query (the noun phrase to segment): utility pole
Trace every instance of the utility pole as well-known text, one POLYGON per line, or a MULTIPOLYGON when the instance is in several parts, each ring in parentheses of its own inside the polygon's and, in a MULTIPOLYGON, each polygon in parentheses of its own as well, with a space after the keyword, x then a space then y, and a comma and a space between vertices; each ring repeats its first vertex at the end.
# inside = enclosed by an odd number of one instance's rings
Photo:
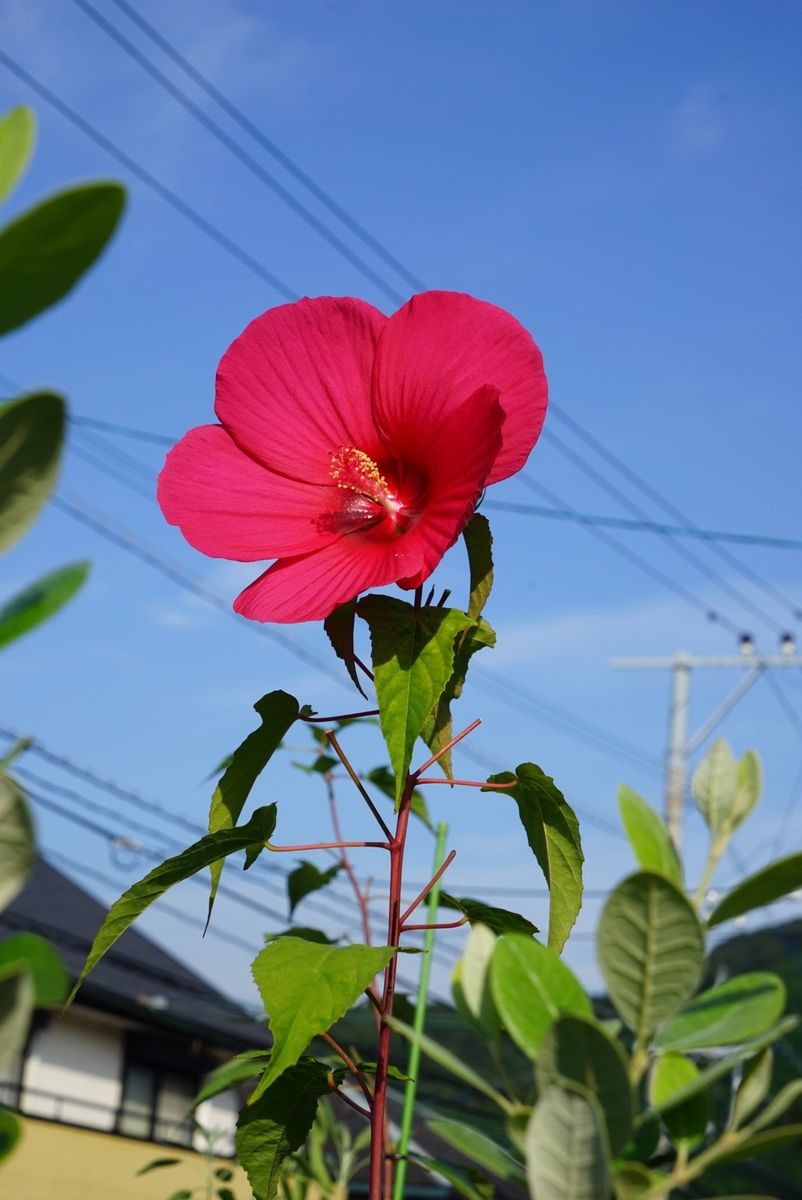
POLYGON ((671 684, 667 740, 665 756, 664 813, 671 836, 679 852, 682 841, 684 802, 689 758, 700 746, 766 670, 774 668, 802 667, 802 655, 797 654, 794 640, 790 634, 783 634, 780 640, 780 654, 756 655, 752 638, 744 634, 740 641, 740 654, 728 656, 694 656, 680 650, 674 656, 613 659, 610 665, 616 669, 667 669, 671 671, 671 684), (747 673, 693 735, 688 738, 688 724, 692 671, 702 669, 737 669, 747 673))

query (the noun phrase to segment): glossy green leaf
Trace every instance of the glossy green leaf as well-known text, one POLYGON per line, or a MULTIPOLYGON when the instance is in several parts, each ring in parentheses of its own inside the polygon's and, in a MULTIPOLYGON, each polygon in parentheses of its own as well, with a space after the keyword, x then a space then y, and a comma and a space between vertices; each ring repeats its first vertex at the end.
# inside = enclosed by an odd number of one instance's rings
POLYGON ((525 1166, 480 1130, 451 1119, 437 1118, 426 1121, 427 1128, 435 1135, 461 1154, 470 1159, 482 1169, 503 1180, 513 1180, 517 1181, 525 1179, 525 1166))
POLYGON ((176 1157, 161 1157, 152 1160, 136 1172, 137 1177, 148 1174, 154 1171, 181 1164, 184 1160, 176 1157))
MULTIPOLYGON (((382 765, 371 770, 365 778, 393 801, 396 793, 395 776, 388 766, 382 765)), ((415 789, 412 794, 410 810, 430 831, 434 829, 430 816, 427 804, 423 794, 419 789, 415 789)))
MULTIPOLYGON (((239 819, 244 806, 257 779, 291 727, 301 714, 301 709, 296 699, 284 691, 276 690, 264 696, 253 706, 261 721, 260 727, 248 735, 231 756, 228 764, 213 793, 209 815, 209 832, 214 833, 233 828, 239 819)), ((211 915, 224 864, 222 859, 212 865, 207 924, 211 915)))
POLYGON ((26 169, 34 147, 36 130, 34 113, 28 106, 20 105, 7 112, 0 120, 0 201, 5 200, 11 193, 26 169))
POLYGON ((63 1004, 69 988, 69 976, 60 955, 49 942, 35 933, 18 932, 0 942, 0 973, 6 967, 12 965, 28 972, 34 986, 34 1000, 37 1007, 48 1007, 63 1004))
POLYGON ((376 690, 380 711, 380 721, 396 782, 396 806, 400 801, 415 744, 446 686, 452 673, 456 635, 471 623, 470 618, 458 610, 427 606, 416 609, 406 602, 387 596, 369 595, 359 602, 357 611, 369 625, 376 690))
POLYGON ((281 1163, 303 1144, 313 1125, 319 1100, 330 1091, 328 1067, 307 1059, 292 1065, 253 1103, 245 1106, 239 1117, 236 1140, 237 1157, 247 1176, 255 1200, 270 1200, 277 1193, 281 1163))
POLYGON ((173 885, 186 879, 223 857, 242 850, 256 842, 269 840, 275 828, 277 806, 272 805, 256 810, 247 824, 205 836, 182 852, 164 861, 131 887, 111 906, 95 938, 80 976, 68 1000, 70 1004, 84 980, 96 964, 140 914, 173 885))
POLYGON ((273 942, 260 951, 252 966, 252 973, 267 1012, 274 1041, 274 1046, 269 1065, 254 1094, 258 1096, 300 1058, 313 1038, 326 1031, 346 1013, 372 983, 376 974, 387 966, 395 952, 393 947, 373 947, 362 945, 339 947, 324 946, 301 939, 284 937, 273 942))
POLYGON ((764 1101, 771 1087, 773 1071, 774 1054, 769 1046, 746 1063, 734 1100, 731 1122, 733 1129, 743 1125, 749 1117, 764 1101))
POLYGON ((584 860, 577 817, 551 779, 535 764, 525 763, 518 766, 514 775, 507 772, 489 777, 487 790, 511 795, 516 802, 529 844, 545 877, 550 892, 548 946, 557 953, 561 951, 578 915, 582 901, 582 865, 584 860), (517 781, 512 788, 494 789, 492 785, 510 783, 517 781))
POLYGON ((802 887, 802 853, 796 853, 773 863, 752 875, 731 890, 718 904, 708 918, 708 927, 712 928, 726 921, 769 904, 802 887))
POLYGON ((34 864, 36 855, 34 828, 31 813, 22 791, 14 780, 0 771, 0 911, 10 904, 21 891, 34 864))
POLYGON ((606 1200, 609 1194, 609 1161, 605 1138, 603 1118, 598 1105, 592 1096, 562 1088, 550 1087, 539 1097, 527 1130, 526 1139, 527 1172, 531 1194, 538 1200, 606 1200))
POLYGON ((714 1161, 716 1165, 720 1163, 760 1157, 787 1150, 787 1148, 796 1144, 802 1142, 802 1124, 794 1124, 761 1131, 729 1149, 724 1148, 721 1152, 716 1154, 714 1161))
MULTIPOLYGON (((485 619, 480 617, 477 623, 459 631, 455 638, 453 667, 447 683, 436 703, 424 722, 420 736, 432 753, 440 753, 453 736, 451 706, 462 694, 471 659, 475 653, 484 648, 492 648, 496 641, 495 632, 485 619)), ((446 750, 438 760, 438 765, 448 778, 452 778, 452 750, 446 750)))
POLYGON ((471 925, 482 924, 498 935, 508 932, 515 932, 532 935, 538 932, 537 928, 531 921, 517 913, 469 898, 455 897, 441 891, 439 898, 440 905, 447 909, 464 913, 471 925))
POLYGON ((117 183, 97 183, 77 186, 53 195, 20 215, 0 231, 0 277, 4 284, 0 292, 0 334, 16 329, 66 296, 102 252, 116 227, 124 207, 125 193, 117 183))
POLYGON ((476 621, 480 617, 487 601, 493 584, 493 565, 492 548, 493 540, 489 522, 483 514, 475 513, 464 530, 463 535, 468 555, 470 582, 470 594, 467 614, 476 621))
MULTIPOLYGON (((676 1093, 694 1084, 699 1078, 700 1070, 693 1061, 676 1052, 669 1052, 659 1057, 651 1072, 649 1086, 649 1099, 655 1108, 664 1108, 676 1093)), ((669 1106, 664 1115, 664 1121, 675 1144, 684 1144, 691 1148, 696 1147, 703 1137, 709 1116, 709 1100, 707 1091, 699 1090, 682 1103, 669 1106)))
POLYGON ((33 981, 28 971, 7 967, 0 969, 0 1067, 21 1051, 26 1041, 30 1019, 33 1013, 35 997, 33 981))
POLYGON ((620 786, 618 797, 619 810, 624 828, 637 860, 641 867, 664 875, 678 885, 682 885, 682 871, 675 847, 664 822, 655 810, 638 794, 626 786, 620 786))
POLYGON ((223 1063, 208 1074, 192 1102, 191 1108, 194 1109, 204 1101, 229 1090, 245 1082, 258 1077, 264 1071, 271 1053, 266 1050, 259 1050, 240 1055, 223 1063))
POLYGON ((41 578, 0 607, 0 648, 37 627, 61 609, 75 594, 86 580, 91 565, 87 562, 78 562, 56 570, 41 578))
POLYGON ((611 998, 620 1015, 642 1044, 659 1025, 684 1005, 696 989, 703 968, 704 938, 696 913, 684 894, 665 877, 651 872, 637 872, 618 885, 606 902, 598 928, 597 949, 600 967, 611 998))
POLYGON ((732 829, 737 828, 750 814, 759 800, 762 788, 762 766, 760 758, 755 752, 750 750, 738 761, 737 768, 736 789, 732 815, 732 829))
POLYGON ((343 662, 354 685, 363 697, 367 697, 361 682, 355 658, 354 638, 356 611, 356 600, 351 600, 337 607, 324 621, 324 630, 337 656, 343 662))
POLYGON ((692 792, 698 808, 712 833, 716 835, 732 827, 732 820, 738 781, 737 763, 729 745, 723 738, 719 738, 713 744, 694 774, 692 780, 692 792))
POLYGON ((325 870, 321 870, 313 863, 305 860, 287 876, 287 886, 290 915, 304 897, 324 888, 335 879, 342 868, 342 864, 337 863, 325 870))
POLYGON ((590 1092, 597 1100, 604 1119, 610 1151, 614 1157, 620 1154, 629 1141, 633 1117, 633 1099, 626 1057, 619 1044, 607 1035, 592 1019, 565 1014, 554 1022, 543 1037, 537 1061, 536 1074, 539 1092, 543 1095, 549 1087, 568 1087, 590 1092))
POLYGON ((775 1024, 784 1011, 786 1000, 786 989, 781 977, 765 972, 755 972, 733 978, 696 996, 682 1011, 671 1018, 658 1034, 655 1045, 661 1050, 689 1051, 744 1043, 757 1037, 775 1024))
POLYGON ((504 1112, 509 1115, 515 1110, 513 1104, 497 1091, 471 1067, 444 1046, 422 1033, 418 1033, 409 1025, 393 1017, 386 1019, 391 1028, 411 1043, 419 1046, 423 1054, 430 1058, 446 1071, 492 1101, 504 1112))
POLYGON ((495 1006, 510 1036, 525 1054, 533 1060, 537 1059, 543 1039, 550 1025, 563 1013, 592 1017, 590 999, 575 976, 555 953, 530 937, 519 934, 505 934, 496 945, 490 967, 491 989, 495 1006))
POLYGON ((63 399, 55 393, 42 392, 27 395, 0 405, 0 552, 9 548, 33 522, 52 491, 56 480, 64 432, 65 408, 63 399))
POLYGON ((13 1152, 20 1139, 22 1132, 20 1123, 14 1114, 0 1106, 0 1163, 13 1152))
POLYGON ((500 1031, 500 1021, 493 1002, 490 986, 490 965, 497 941, 496 935, 484 923, 472 926, 464 947, 462 958, 455 965, 452 977, 452 992, 456 1005, 469 1022, 491 1037, 500 1031))

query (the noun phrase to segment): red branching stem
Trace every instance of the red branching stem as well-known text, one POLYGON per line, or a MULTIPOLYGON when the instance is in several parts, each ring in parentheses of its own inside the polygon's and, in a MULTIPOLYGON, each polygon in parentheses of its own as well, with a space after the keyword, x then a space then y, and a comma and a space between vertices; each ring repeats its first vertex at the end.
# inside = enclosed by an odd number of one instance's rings
POLYGON ((302 716, 301 719, 307 723, 329 723, 355 719, 379 715, 379 709, 369 710, 324 716, 302 716))
MULTIPOLYGON (((366 944, 371 945, 371 932, 367 900, 355 872, 345 848, 340 851, 339 860, 349 879, 360 912, 363 934, 366 944)), ((340 844, 343 841, 336 801, 336 797, 333 782, 330 777, 326 775, 326 782, 331 820, 335 836, 340 844)))
POLYGON ((373 1098, 364 1075, 344 1048, 327 1032, 321 1035, 323 1041, 338 1055, 358 1084, 367 1102, 368 1108, 372 1110, 373 1104, 373 1098))
POLYGON ((400 923, 403 928, 408 918, 422 902, 426 897, 434 885, 441 877, 448 868, 456 855, 456 850, 451 850, 436 873, 402 915, 400 919, 400 923))
POLYGON ((353 1100, 345 1093, 340 1089, 335 1087, 331 1090, 337 1097, 356 1112, 365 1117, 366 1119, 371 1120, 371 1112, 353 1100))
POLYGON ((518 783, 517 779, 507 783, 489 783, 486 781, 478 781, 459 779, 438 778, 418 778, 416 782, 418 786, 429 785, 463 786, 470 787, 481 788, 489 790, 507 790, 515 787, 518 783))
POLYGON ((391 851, 391 844, 387 842, 361 841, 336 841, 307 844, 282 846, 277 846, 269 842, 264 843, 267 849, 274 852, 309 852, 317 850, 328 850, 350 848, 379 848, 391 851))
POLYGON ((455 736, 426 761, 413 773, 414 777, 418 777, 447 753, 481 724, 481 718, 477 718, 462 731, 455 736))
POLYGON ((444 923, 403 925, 401 931, 403 933, 414 931, 449 929, 457 928, 464 925, 468 921, 468 917, 464 915, 461 919, 453 922, 444 923))
POLYGON ((388 841, 392 841, 392 834, 356 772, 339 743, 336 734, 333 730, 326 730, 326 737, 345 768, 349 776, 379 825, 388 841))

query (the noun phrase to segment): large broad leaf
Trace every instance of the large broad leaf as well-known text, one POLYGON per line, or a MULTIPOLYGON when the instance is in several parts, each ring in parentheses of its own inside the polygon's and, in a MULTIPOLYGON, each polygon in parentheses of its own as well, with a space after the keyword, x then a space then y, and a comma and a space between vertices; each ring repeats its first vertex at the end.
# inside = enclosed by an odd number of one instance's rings
POLYGON ((65 408, 63 399, 55 393, 43 392, 23 396, 0 406, 0 551, 4 551, 20 537, 35 519, 55 484, 64 430, 65 408))
POLYGON ((91 565, 87 562, 78 562, 56 570, 41 578, 0 607, 0 648, 35 628, 56 613, 66 604, 85 582, 91 565))
POLYGON ((618 795, 619 810, 624 828, 637 860, 641 867, 664 875, 677 884, 682 885, 682 870, 675 847, 664 822, 651 806, 638 794, 626 786, 621 786, 618 795))
POLYGON ((355 659, 354 637, 356 610, 356 602, 351 600, 335 609, 324 621, 324 629, 336 654, 344 663, 351 679, 358 691, 367 699, 366 694, 361 683, 355 659))
POLYGON ((14 1114, 0 1107, 0 1163, 13 1151, 21 1136, 21 1126, 14 1114))
POLYGON ((493 954, 490 971, 492 996, 497 1010, 512 1039, 533 1060, 537 1059, 543 1038, 551 1025, 563 1012, 592 1017, 590 999, 575 976, 555 953, 533 939, 520 934, 507 934, 499 939, 493 954))
POLYGON ((528 919, 517 913, 468 898, 454 897, 447 893, 440 893, 439 902, 442 907, 463 913, 472 925, 482 924, 498 935, 509 932, 523 933, 531 936, 538 932, 537 927, 528 919))
POLYGON ((760 1035, 776 1023, 784 1011, 786 999, 786 988, 781 978, 770 973, 756 972, 734 978, 695 997, 683 1011, 675 1015, 659 1032, 655 1043, 660 1050, 689 1051, 744 1043, 760 1035))
POLYGON ((63 1003, 69 989, 69 978, 65 965, 55 948, 47 941, 35 933, 19 932, 0 942, 0 974, 5 968, 12 967, 25 971, 30 975, 34 991, 34 1001, 37 1007, 57 1006, 63 1003))
POLYGON ((651 872, 638 872, 620 883, 607 900, 599 924, 597 942, 599 963, 612 1000, 618 1012, 642 1045, 662 1022, 683 1006, 696 989, 702 971, 704 952, 703 934, 695 911, 683 893, 665 877, 651 872))
MULTIPOLYGON (((439 753, 453 737, 451 705, 462 693, 471 659, 476 652, 484 648, 492 648, 496 641, 495 632, 486 620, 480 617, 476 623, 458 632, 455 640, 453 666, 449 679, 434 707, 424 723, 420 736, 433 753, 439 753)), ((452 751, 448 750, 441 754, 438 764, 448 778, 452 778, 452 751)))
POLYGON ((491 776, 486 791, 494 790, 492 785, 515 783, 515 787, 502 789, 515 799, 528 842, 536 857, 548 885, 550 894, 548 946, 557 952, 561 951, 580 910, 582 901, 582 864, 584 860, 577 817, 552 779, 533 763, 525 763, 518 766, 514 775, 507 773, 491 776))
POLYGON ((485 1034, 494 1036, 500 1031, 500 1021, 493 1002, 490 987, 490 965, 497 941, 496 935, 484 923, 473 925, 466 941, 462 957, 455 965, 452 977, 452 993, 456 1006, 469 1023, 474 1024, 485 1034))
POLYGON ((416 1032, 412 1027, 396 1018, 392 1017, 386 1019, 391 1028, 412 1044, 419 1046, 421 1051, 446 1071, 495 1103, 505 1114, 510 1115, 515 1111, 516 1106, 500 1093, 470 1066, 445 1047, 425 1034, 416 1032))
POLYGON ((733 1103, 731 1122, 732 1127, 736 1128, 744 1123, 763 1102, 771 1089, 774 1055, 772 1049, 768 1046, 746 1063, 733 1103))
POLYGON ((5 967, 0 969, 0 1067, 21 1051, 26 1041, 30 1019, 34 1008, 35 996, 33 981, 28 971, 5 967))
POLYGON ((258 1050, 244 1053, 223 1063, 208 1074, 192 1102, 193 1109, 206 1100, 230 1090, 247 1081, 259 1077, 264 1070, 270 1057, 270 1052, 266 1050, 258 1050))
MULTIPOLYGON (((247 736, 231 756, 212 796, 209 817, 209 832, 214 833, 234 827, 256 780, 301 712, 298 701, 286 692, 277 690, 262 697, 253 707, 261 719, 260 727, 247 736)), ((222 859, 212 865, 210 894, 207 921, 210 917, 224 865, 222 859)))
POLYGON ((531 1193, 538 1200, 606 1200, 609 1194, 609 1160, 602 1115, 594 1097, 563 1088, 550 1087, 540 1097, 528 1126, 526 1137, 527 1174, 531 1193))
POLYGON ((179 854, 166 860, 130 888, 111 906, 95 938, 80 976, 68 1000, 70 1004, 84 980, 97 963, 116 941, 142 912, 172 886, 186 879, 224 857, 258 843, 264 843, 272 836, 276 821, 276 805, 257 809, 247 824, 213 834, 208 834, 179 854))
POLYGON ((17 328, 64 297, 73 287, 102 252, 115 229, 123 210, 125 198, 124 190, 117 183, 100 183, 79 186, 58 193, 25 212, 0 231, 0 278, 4 282, 0 294, 0 334, 17 328))
POLYGON ((658 1058, 651 1072, 649 1084, 649 1099, 655 1108, 668 1107, 664 1115, 664 1121, 674 1142, 693 1148, 700 1142, 704 1134, 709 1114, 709 1097, 706 1091, 700 1090, 682 1103, 669 1106, 668 1102, 681 1090, 693 1085, 699 1079, 700 1071, 694 1062, 678 1053, 670 1052, 658 1058))
POLYGON ((35 119, 32 110, 27 106, 21 105, 11 110, 0 119, 0 201, 5 200, 19 181, 29 161, 35 141, 35 119))
POLYGON ((291 1065, 254 1103, 243 1108, 238 1121, 236 1141, 237 1158, 245 1171, 255 1200, 270 1200, 277 1192, 281 1163, 303 1144, 313 1125, 319 1099, 330 1091, 329 1068, 310 1059, 291 1065))
POLYGON ((629 1141, 633 1117, 633 1100, 626 1056, 618 1043, 611 1038, 591 1019, 567 1015, 557 1019, 544 1036, 537 1062, 536 1076, 540 1093, 544 1093, 550 1086, 576 1088, 593 1094, 603 1114, 611 1153, 615 1157, 621 1153, 629 1141))
POLYGON ((32 817, 23 793, 15 781, 0 771, 0 910, 7 906, 21 891, 35 861, 35 841, 32 817))
POLYGON ((327 869, 322 871, 313 863, 305 860, 287 876, 287 886, 290 916, 303 898, 327 886, 337 875, 342 868, 342 864, 336 863, 327 869))
POLYGON ((796 853, 773 863, 749 877, 730 891, 714 909, 708 918, 707 925, 711 928, 745 913, 769 904, 802 887, 802 853, 796 853))
POLYGON ((380 711, 380 721, 396 783, 396 805, 400 802, 415 743, 421 734, 429 714, 433 712, 451 676, 457 634, 473 623, 466 614, 457 610, 427 606, 416 609, 406 602, 385 596, 369 595, 359 602, 357 611, 369 625, 376 690, 380 711))
POLYGON ((364 945, 329 947, 296 938, 284 937, 271 943, 258 954, 252 966, 252 973, 267 1012, 274 1041, 274 1046, 269 1065, 254 1094, 258 1096, 300 1058, 313 1038, 326 1031, 346 1013, 372 983, 375 975, 386 967, 396 952, 394 947, 372 947, 364 945))
POLYGON ((484 1170, 503 1180, 519 1181, 525 1179, 525 1167, 507 1151, 479 1130, 450 1119, 438 1118, 427 1121, 427 1128, 433 1133, 461 1154, 470 1159, 484 1170))
POLYGON ((692 781, 692 792, 698 808, 714 836, 719 834, 731 827, 738 783, 738 770, 736 760, 729 745, 723 738, 719 738, 713 744, 694 774, 692 781))

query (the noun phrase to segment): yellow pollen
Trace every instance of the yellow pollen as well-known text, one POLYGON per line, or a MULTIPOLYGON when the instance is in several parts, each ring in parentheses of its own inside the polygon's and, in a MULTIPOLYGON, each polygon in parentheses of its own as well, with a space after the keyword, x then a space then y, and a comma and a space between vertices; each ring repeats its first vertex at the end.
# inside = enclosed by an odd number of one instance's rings
POLYGON ((385 504, 391 499, 389 485, 372 458, 364 452, 352 447, 342 447, 331 454, 330 474, 338 488, 352 490, 369 498, 379 504, 385 504))

